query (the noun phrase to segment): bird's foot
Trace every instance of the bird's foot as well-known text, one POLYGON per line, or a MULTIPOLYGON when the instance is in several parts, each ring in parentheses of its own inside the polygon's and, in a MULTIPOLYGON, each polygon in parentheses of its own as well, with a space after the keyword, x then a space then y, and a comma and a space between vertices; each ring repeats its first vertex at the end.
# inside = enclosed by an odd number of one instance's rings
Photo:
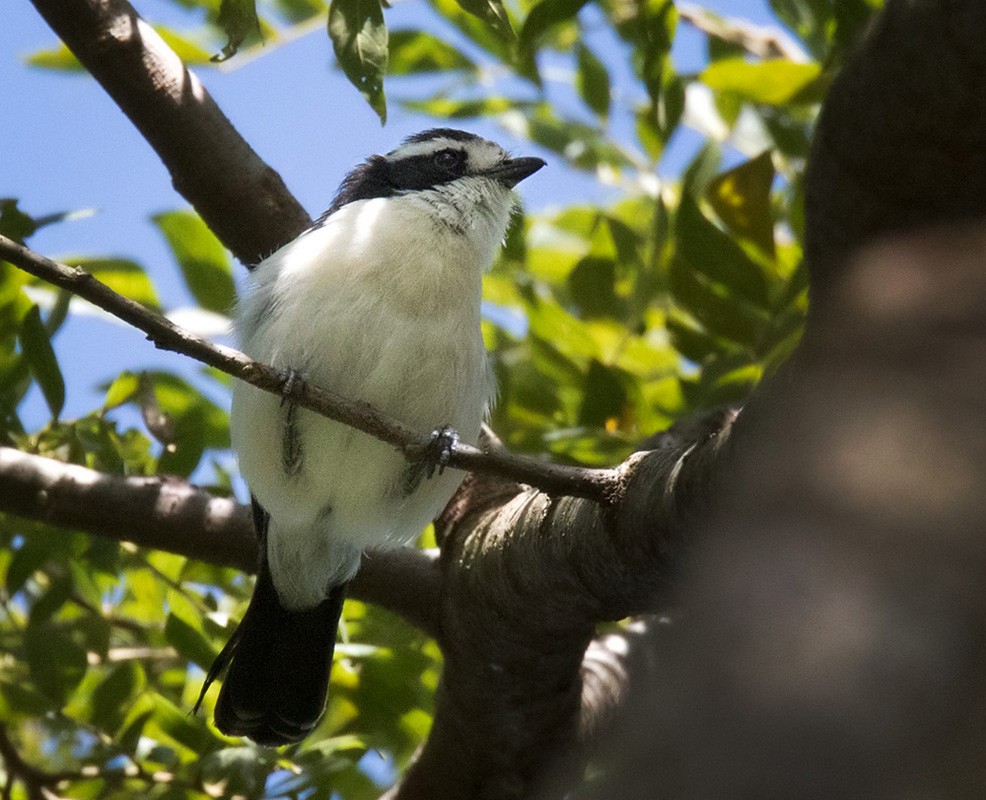
POLYGON ((432 432, 430 442, 426 447, 421 459, 406 466, 401 477, 401 491, 404 496, 410 496, 418 487, 423 480, 432 478, 437 470, 439 475, 443 474, 444 470, 449 463, 453 451, 459 440, 459 434, 450 426, 446 425, 432 432))
POLYGON ((297 407, 291 399, 296 383, 301 378, 295 370, 289 368, 282 373, 285 381, 281 391, 282 398, 281 406, 284 410, 282 422, 282 445, 281 452, 282 468, 286 475, 291 476, 295 475, 300 471, 303 460, 303 454, 301 440, 297 426, 297 407))
POLYGON ((459 442, 459 436, 456 430, 448 425, 432 430, 431 440, 428 446, 424 463, 426 470, 426 477, 430 479, 438 469, 438 475, 442 475, 450 460, 455 447, 459 442))
POLYGON ((281 402, 282 406, 290 402, 296 385, 301 378, 298 372, 291 368, 280 371, 284 382, 281 391, 281 402))

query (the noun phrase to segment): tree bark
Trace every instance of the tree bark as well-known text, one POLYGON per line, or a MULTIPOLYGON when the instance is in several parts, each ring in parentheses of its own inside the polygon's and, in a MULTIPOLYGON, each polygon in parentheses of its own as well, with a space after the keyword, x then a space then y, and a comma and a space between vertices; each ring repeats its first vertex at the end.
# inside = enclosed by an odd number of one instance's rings
POLYGON ((590 798, 736 798, 977 798, 986 795, 982 721, 986 707, 986 511, 982 486, 986 468, 986 224, 986 54, 979 45, 986 30, 986 7, 978 0, 897 0, 831 89, 816 134, 807 184, 806 253, 811 275, 812 309, 802 348, 778 379, 747 405, 736 427, 714 518, 691 531, 693 543, 679 607, 683 624, 649 639, 655 669, 644 680, 601 767, 609 773, 590 798))

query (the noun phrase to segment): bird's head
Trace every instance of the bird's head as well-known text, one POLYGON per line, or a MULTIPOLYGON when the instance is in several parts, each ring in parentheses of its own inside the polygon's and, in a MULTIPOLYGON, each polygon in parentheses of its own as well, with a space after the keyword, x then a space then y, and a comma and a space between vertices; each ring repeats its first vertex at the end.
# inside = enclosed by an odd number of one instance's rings
POLYGON ((417 198, 435 208, 438 220, 453 226, 470 227, 480 218, 493 216, 507 220, 513 204, 510 189, 546 164, 542 159, 531 157, 514 158, 496 143, 467 132, 446 128, 435 128, 410 136, 398 147, 385 155, 372 156, 349 173, 343 181, 335 200, 323 219, 353 201, 377 198, 417 198))

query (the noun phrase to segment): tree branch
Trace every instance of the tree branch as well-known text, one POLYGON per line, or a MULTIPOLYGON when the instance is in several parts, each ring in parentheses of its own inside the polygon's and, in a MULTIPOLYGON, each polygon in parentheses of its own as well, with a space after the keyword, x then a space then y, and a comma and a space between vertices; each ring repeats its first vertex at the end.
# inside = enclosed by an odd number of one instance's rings
POLYGON ((7 732, 6 725, 0 723, 0 757, 3 761, 8 783, 3 793, 8 794, 12 780, 19 780, 24 786, 26 795, 31 800, 48 800, 52 796, 47 790, 61 782, 82 777, 77 772, 48 772, 29 763, 21 756, 7 732))
MULTIPOLYGON (((622 695, 617 684, 605 688, 606 674, 586 656, 597 621, 621 617, 659 602, 674 579, 688 519, 705 503, 709 474, 728 439, 735 415, 727 410, 685 422, 657 438, 651 451, 634 455, 617 470, 623 477, 619 499, 607 508, 581 498, 556 498, 504 480, 470 476, 438 525, 443 555, 406 550, 370 553, 354 583, 352 595, 397 612, 437 638, 446 660, 432 732, 423 752, 394 796, 435 800, 472 796, 478 786, 486 787, 489 798, 515 797, 514 790, 533 792, 550 780, 572 781, 579 773, 588 738, 605 724, 622 695)), ((0 447, 0 510, 245 569, 254 564, 255 550, 246 509, 179 482, 156 478, 120 478, 0 447)))
POLYGON ((747 52, 759 58, 767 59, 780 58, 798 62, 808 62, 809 58, 804 51, 792 38, 779 28, 759 26, 742 19, 724 18, 696 3, 686 2, 677 2, 676 6, 679 18, 707 35, 741 47, 747 52))
MULTIPOLYGON (((81 268, 59 264, 4 236, 0 236, 0 256, 32 275, 79 296, 144 332, 158 348, 181 353, 271 393, 290 398, 291 402, 354 428, 395 446, 411 462, 429 458, 430 434, 416 431, 382 414, 367 403, 350 400, 254 360, 231 348, 213 344, 112 290, 81 268)), ((546 491, 590 498, 608 503, 619 491, 622 479, 618 471, 563 466, 495 450, 483 451, 467 444, 455 444, 448 466, 464 470, 495 474, 528 483, 546 491)))
POLYGON ((435 526, 443 554, 439 639, 446 667, 436 697, 436 711, 429 739, 393 796, 397 800, 449 800, 480 795, 492 799, 537 796, 547 785, 570 785, 579 778, 588 739, 609 719, 621 689, 603 692, 603 674, 585 662, 596 624, 660 606, 674 582, 691 520, 704 509, 736 414, 727 409, 682 422, 653 441, 654 450, 635 454, 618 468, 623 480, 618 498, 605 507, 583 498, 555 497, 502 480, 470 475, 435 526))
MULTIPOLYGON (((58 526, 178 554, 215 564, 254 573, 257 563, 257 547, 250 510, 229 498, 219 498, 177 479, 154 477, 119 477, 0 446, 0 511, 58 526)), ((433 636, 440 581, 436 552, 403 548, 368 552, 349 595, 396 613, 433 636)))
MULTIPOLYGON (((579 775, 587 739, 611 715, 608 703, 620 700, 618 685, 605 692, 603 673, 584 662, 598 621, 619 618, 661 602, 675 578, 688 521, 707 503, 711 474, 729 437, 735 414, 726 410, 681 423, 650 442, 655 449, 632 456, 616 472, 621 475, 620 492, 607 507, 583 498, 551 496, 501 479, 470 476, 437 525, 443 555, 405 550, 370 553, 354 583, 352 595, 397 612, 437 638, 446 659, 432 735, 395 795, 403 800, 467 797, 482 785, 490 798, 512 797, 563 778, 567 784, 579 775)), ((157 478, 119 478, 0 447, 0 510, 243 568, 251 568, 256 555, 246 510, 176 481, 157 478)))
MULTIPOLYGON (((434 728, 425 750, 399 790, 401 798, 519 797, 537 790, 551 761, 596 727, 582 712, 589 696, 607 696, 596 682, 603 671, 582 667, 595 622, 647 607, 665 592, 674 575, 687 518, 706 499, 702 487, 731 428, 732 417, 719 417, 716 429, 689 442, 674 436, 614 470, 578 470, 463 446, 453 452, 452 465, 502 477, 496 480, 474 478, 452 505, 442 527, 443 556, 385 554, 366 558, 354 588, 369 600, 374 595, 435 632, 446 658, 434 728), (521 481, 543 489, 545 494, 510 482, 521 481)), ((175 186, 189 198, 212 229, 243 260, 249 264, 298 234, 307 224, 307 214, 274 212, 286 191, 238 138, 195 80, 123 0, 33 0, 40 11, 141 130, 171 170, 175 186)), ((83 273, 62 267, 6 240, 0 246, 11 262, 39 269, 73 292, 80 286, 94 293, 86 298, 141 327, 159 347, 182 352, 266 390, 283 395, 287 377, 230 349, 212 346, 109 292, 83 273)), ((292 401, 389 442, 413 459, 421 458, 427 437, 376 415, 372 409, 296 381, 292 401)), ((60 524, 44 500, 59 492, 33 490, 24 512, 60 524)), ((124 525, 105 526, 103 535, 132 536, 134 513, 124 525)), ((252 561, 248 535, 234 546, 246 548, 237 558, 252 561)), ((90 501, 80 500, 89 518, 98 511, 90 501)), ((155 504, 154 491, 144 487, 144 503, 155 504)), ((0 486, 0 508, 9 494, 0 486)), ((202 492, 186 487, 199 502, 202 492)), ((566 776, 578 773, 569 761, 566 776)))
POLYGON ((308 214, 287 190, 278 174, 262 161, 231 124, 196 77, 125 0, 32 0, 36 9, 144 136, 171 174, 173 185, 193 206, 218 237, 244 264, 252 265, 298 235, 312 223, 308 214))
POLYGON ((986 104, 982 77, 986 72, 986 50, 980 45, 986 25, 986 6, 976 0, 929 2, 922 0, 896 0, 888 4, 870 37, 845 67, 826 97, 814 136, 805 181, 806 228, 804 253, 810 270, 813 308, 821 293, 836 285, 850 264, 850 256, 863 245, 889 235, 942 223, 979 219, 986 213, 986 104), (924 64, 927 68, 916 70, 914 64, 924 64))
MULTIPOLYGON (((592 640, 596 621, 623 616, 662 596, 676 573, 676 559, 691 504, 702 506, 710 468, 726 443, 735 415, 726 411, 687 421, 656 438, 653 450, 633 456, 619 470, 626 477, 620 499, 607 510, 583 498, 554 498, 510 482, 471 475, 438 526, 444 554, 407 550, 370 552, 353 584, 353 596, 394 611, 437 638, 446 660, 432 733, 422 753, 392 797, 437 800, 470 796, 482 785, 490 798, 513 797, 562 780, 568 786, 579 776, 588 745, 608 725, 626 690, 626 668, 614 639, 592 640)), ((117 477, 0 447, 0 511, 249 570, 255 562, 256 549, 246 508, 172 479, 117 477)))

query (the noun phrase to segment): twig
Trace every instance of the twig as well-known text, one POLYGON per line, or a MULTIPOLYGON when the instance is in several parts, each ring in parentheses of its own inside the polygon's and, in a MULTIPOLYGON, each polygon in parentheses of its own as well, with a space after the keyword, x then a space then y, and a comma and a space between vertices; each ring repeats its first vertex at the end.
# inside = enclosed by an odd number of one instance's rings
POLYGON ((676 6, 680 19, 708 35, 739 46, 752 55, 763 59, 782 58, 797 62, 809 61, 809 57, 793 39, 777 28, 759 26, 745 20, 730 18, 725 19, 695 3, 678 2, 676 6))
MULTIPOLYGON (((232 348, 213 344, 112 290, 80 267, 70 267, 51 260, 4 236, 0 236, 0 256, 32 275, 81 297, 144 332, 158 348, 183 354, 271 393, 289 397, 293 403, 359 430, 398 448, 410 462, 428 458, 431 437, 384 415, 367 403, 351 400, 252 359, 232 348)), ((619 490, 622 478, 618 470, 568 467, 495 450, 484 451, 470 445, 455 444, 448 465, 462 470, 494 474, 537 487, 548 493, 577 496, 608 503, 619 490)))
POLYGON ((7 734, 6 725, 0 723, 0 756, 4 763, 7 774, 7 782, 2 793, 8 797, 14 780, 20 781, 24 786, 27 795, 30 800, 45 800, 48 795, 45 790, 61 782, 81 777, 79 772, 47 772, 30 764, 24 760, 7 734))

